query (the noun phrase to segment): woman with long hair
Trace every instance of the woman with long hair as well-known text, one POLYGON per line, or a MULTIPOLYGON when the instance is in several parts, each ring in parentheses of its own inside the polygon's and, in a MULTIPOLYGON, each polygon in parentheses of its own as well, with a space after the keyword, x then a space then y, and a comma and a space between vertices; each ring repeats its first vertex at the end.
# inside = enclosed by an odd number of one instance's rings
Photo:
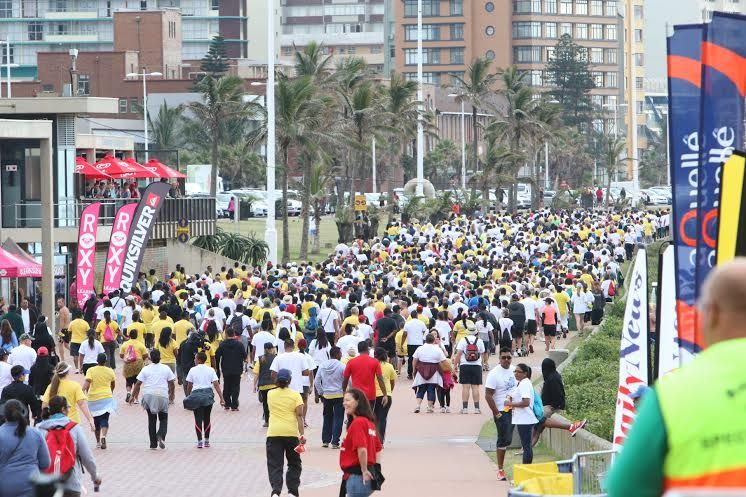
POLYGON ((343 402, 346 414, 352 419, 348 426, 347 433, 343 442, 340 454, 340 467, 343 472, 342 485, 348 497, 368 497, 372 494, 371 482, 374 478, 375 466, 380 460, 379 454, 383 448, 377 432, 374 415, 370 405, 365 395, 361 390, 353 388, 345 394, 343 402))
POLYGON ((112 369, 116 369, 115 353, 117 345, 117 338, 121 336, 121 332, 116 321, 111 318, 111 312, 107 310, 103 312, 103 319, 96 325, 96 332, 99 339, 100 339, 108 358, 109 365, 112 369))
POLYGON ((32 346, 36 351, 41 347, 46 347, 55 362, 58 360, 56 353, 56 344, 48 326, 46 316, 40 314, 34 327, 34 337, 32 346))
POLYGON ((89 409, 86 397, 79 383, 75 381, 68 379, 68 375, 72 370, 71 366, 64 362, 59 362, 55 368, 55 373, 49 386, 42 397, 42 408, 48 408, 50 399, 57 396, 61 396, 65 398, 69 407, 68 417, 73 421, 80 424, 80 413, 81 411, 89 423, 91 431, 95 431, 95 426, 94 421, 89 409))
POLYGON ((95 434, 97 444, 97 448, 107 449, 106 438, 109 427, 109 416, 116 411, 116 403, 113 396, 113 392, 115 388, 115 375, 113 370, 106 366, 107 358, 105 353, 100 353, 97 357, 97 365, 87 370, 85 377, 86 379, 82 390, 88 395, 89 407, 94 420, 95 434))
POLYGON ((29 476, 39 471, 48 468, 51 462, 46 442, 38 431, 28 427, 28 413, 20 401, 11 398, 4 405, 5 424, 0 425, 0 487, 0 496, 28 496, 33 495, 33 489, 29 476))
POLYGON ((311 342, 309 346, 308 351, 317 366, 314 370, 314 375, 317 371, 318 367, 330 359, 330 353, 331 347, 323 327, 317 327, 315 338, 311 342))
POLYGON ((79 353, 81 357, 82 369, 82 374, 85 375, 89 369, 96 365, 99 354, 104 353, 104 348, 100 342, 95 337, 95 330, 89 330, 87 334, 87 340, 82 343, 79 350, 79 353))
POLYGON ((10 323, 7 319, 3 319, 0 323, 0 347, 4 349, 9 353, 11 352, 13 348, 18 347, 19 343, 16 334, 14 333, 10 323))
POLYGON ((169 327, 164 327, 161 331, 160 335, 156 344, 155 349, 160 351, 161 355, 161 363, 169 367, 174 372, 176 372, 176 358, 178 347, 173 337, 172 329, 169 327))
POLYGON ((153 324, 158 314, 152 303, 149 299, 144 299, 142 302, 142 308, 140 315, 141 320, 145 326, 145 332, 143 336, 145 345, 150 349, 153 347, 154 337, 152 330, 153 324))
POLYGON ((374 352, 375 359, 379 361, 382 370, 382 374, 386 391, 380 390, 380 385, 376 381, 376 401, 374 406, 374 410, 377 421, 377 425, 381 442, 385 441, 385 436, 387 424, 387 418, 392 402, 392 394, 397 377, 396 371, 390 362, 388 362, 388 355, 385 348, 377 347, 374 352), (388 397, 387 403, 383 405, 382 399, 384 396, 388 397))
POLYGON ((208 355, 206 365, 214 368, 216 367, 215 354, 222 339, 220 332, 215 321, 213 320, 208 323, 206 330, 206 339, 210 344, 209 348, 206 352, 208 355))
POLYGON ((130 404, 136 403, 142 387, 142 407, 146 410, 148 417, 148 428, 150 443, 150 449, 165 448, 165 440, 167 432, 169 404, 174 401, 176 376, 170 369, 160 363, 160 352, 153 349, 150 353, 151 364, 145 366, 138 375, 129 400, 130 404))
POLYGON ((134 331, 136 332, 135 339, 139 341, 144 344, 147 330, 146 325, 142 321, 141 315, 140 311, 133 311, 131 321, 128 326, 126 330, 126 334, 129 338, 133 338, 131 332, 134 331))
POLYGON ((126 398, 125 402, 129 402, 133 385, 135 384, 138 375, 144 367, 144 362, 148 357, 148 349, 137 339, 139 335, 137 330, 131 328, 129 331, 130 338, 121 345, 119 354, 124 362, 122 373, 125 378, 126 394, 126 398))

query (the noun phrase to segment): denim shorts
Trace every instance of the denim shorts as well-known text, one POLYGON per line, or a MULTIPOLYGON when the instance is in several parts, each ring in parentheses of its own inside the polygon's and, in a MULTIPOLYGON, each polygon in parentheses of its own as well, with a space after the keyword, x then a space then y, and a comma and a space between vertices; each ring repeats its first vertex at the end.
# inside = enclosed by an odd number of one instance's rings
POLYGON ((504 450, 508 448, 512 442, 514 425, 512 423, 512 411, 507 412, 503 412, 500 417, 494 416, 493 417, 497 430, 497 444, 495 448, 504 450))
POLYGON ((370 482, 364 482, 362 475, 350 474, 346 482, 347 496, 350 497, 367 497, 371 495, 372 491, 370 482))

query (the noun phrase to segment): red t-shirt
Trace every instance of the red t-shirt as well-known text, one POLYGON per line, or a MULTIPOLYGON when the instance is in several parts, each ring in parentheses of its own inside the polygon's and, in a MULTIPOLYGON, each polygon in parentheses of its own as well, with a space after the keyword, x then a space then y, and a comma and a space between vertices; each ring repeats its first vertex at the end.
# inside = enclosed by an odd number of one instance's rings
POLYGON ((344 470, 351 467, 359 466, 359 461, 357 449, 363 447, 367 448, 367 462, 368 466, 372 466, 376 461, 376 453, 382 450, 382 445, 377 434, 376 427, 371 421, 366 418, 358 416, 354 418, 348 428, 347 433, 341 446, 340 459, 340 468, 344 470))
POLYGON ((371 401, 376 399, 376 390, 375 385, 376 379, 376 375, 382 375, 382 370, 379 361, 367 354, 362 354, 350 360, 347 364, 344 373, 344 377, 352 379, 353 387, 361 390, 365 394, 367 399, 371 401))

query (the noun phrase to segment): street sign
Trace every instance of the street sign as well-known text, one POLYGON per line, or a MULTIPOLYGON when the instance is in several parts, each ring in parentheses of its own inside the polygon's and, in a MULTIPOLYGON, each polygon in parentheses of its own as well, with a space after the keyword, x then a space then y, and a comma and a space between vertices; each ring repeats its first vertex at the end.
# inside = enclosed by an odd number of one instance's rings
POLYGON ((367 209, 367 203, 365 195, 355 195, 355 199, 354 208, 355 211, 366 211, 367 209))
POLYGON ((187 228, 188 226, 188 221, 186 217, 181 217, 178 222, 178 226, 181 228, 187 228))
POLYGON ((189 233, 187 232, 182 232, 178 234, 177 238, 180 242, 185 243, 187 243, 189 239, 189 233))

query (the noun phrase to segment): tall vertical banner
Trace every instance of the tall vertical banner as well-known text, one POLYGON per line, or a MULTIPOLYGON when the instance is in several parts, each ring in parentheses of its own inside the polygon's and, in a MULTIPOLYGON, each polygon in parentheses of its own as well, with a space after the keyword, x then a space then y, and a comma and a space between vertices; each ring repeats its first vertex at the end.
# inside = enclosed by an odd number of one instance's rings
POLYGON ((674 263, 674 247, 670 244, 664 251, 661 257, 661 263, 659 267, 659 298, 657 304, 658 318, 656 322, 657 327, 656 368, 657 379, 680 367, 682 353, 680 349, 677 331, 676 313, 671 311, 676 305, 675 289, 676 283, 676 277, 674 263))
POLYGON ((702 45, 702 67, 701 134, 698 209, 698 222, 701 232, 697 242, 697 296, 711 268, 716 264, 716 247, 721 170, 723 164, 730 156, 735 148, 742 148, 744 137, 744 99, 746 95, 746 44, 743 39, 746 28, 746 16, 715 12, 712 21, 705 28, 702 45))
POLYGON ((729 261, 738 256, 746 256, 746 157, 743 152, 735 151, 723 166, 721 181, 720 203, 718 217, 717 262, 719 264, 729 261))
POLYGON ((129 293, 137 279, 147 243, 150 237, 159 212, 170 189, 170 184, 161 182, 156 182, 150 184, 144 191, 132 218, 131 225, 127 239, 126 247, 121 275, 120 286, 125 293, 129 293))
POLYGON ((98 227, 101 203, 97 202, 89 205, 82 211, 81 217, 79 223, 79 231, 77 247, 76 282, 76 297, 79 305, 81 309, 94 290, 96 239, 98 227))
POLYGON ((647 385, 649 364, 648 357, 648 342, 649 334, 647 254, 645 248, 640 248, 637 252, 632 273, 628 285, 628 291, 621 338, 619 379, 613 440, 614 449, 618 450, 622 445, 633 422, 636 412, 633 401, 629 395, 641 385, 647 385))
POLYGON ((112 228, 106 262, 104 273, 103 288, 103 292, 108 294, 120 288, 121 278, 127 241, 134 213, 138 205, 137 203, 131 203, 120 207, 117 211, 112 228))
POLYGON ((696 264, 696 255, 699 226, 697 220, 698 185, 700 138, 701 65, 702 25, 675 26, 673 35, 668 38, 668 55, 670 171, 672 191, 672 227, 676 284, 675 291, 679 344, 682 349, 688 349, 688 357, 699 351, 701 343, 696 339, 697 333, 695 305, 697 293, 696 264))

